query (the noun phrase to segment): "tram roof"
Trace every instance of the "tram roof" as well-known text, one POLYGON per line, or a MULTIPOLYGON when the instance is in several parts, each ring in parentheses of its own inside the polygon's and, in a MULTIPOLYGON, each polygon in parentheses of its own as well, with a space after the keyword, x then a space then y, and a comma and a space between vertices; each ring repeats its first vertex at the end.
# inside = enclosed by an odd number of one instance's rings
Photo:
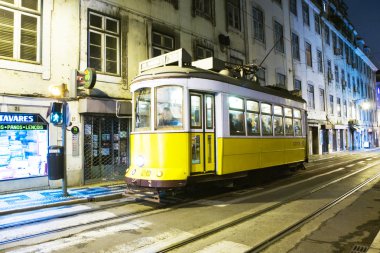
POLYGON ((218 73, 213 71, 198 68, 194 67, 165 66, 155 68, 145 71, 136 77, 131 84, 146 80, 160 79, 165 78, 197 78, 213 80, 227 83, 249 89, 285 98, 304 103, 306 103, 306 101, 300 97, 292 94, 290 91, 276 87, 272 86, 261 86, 251 81, 240 78, 236 78, 218 73))

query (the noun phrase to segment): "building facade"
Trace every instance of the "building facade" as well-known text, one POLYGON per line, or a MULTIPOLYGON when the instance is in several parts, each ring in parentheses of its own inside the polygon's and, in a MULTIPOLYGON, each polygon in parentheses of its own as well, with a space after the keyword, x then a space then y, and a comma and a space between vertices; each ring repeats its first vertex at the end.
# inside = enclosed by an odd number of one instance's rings
POLYGON ((195 60, 213 56, 236 65, 247 64, 256 66, 255 76, 259 85, 271 85, 290 90, 297 90, 308 103, 309 111, 309 141, 311 154, 353 149, 375 144, 377 139, 377 120, 375 107, 364 109, 364 102, 374 100, 376 68, 367 55, 368 50, 340 8, 339 1, 329 1, 329 5, 323 1, 245 0, 195 0, 189 1, 167 0, 131 0, 127 1, 81 0, 68 0, 0 1, 0 81, 1 92, 0 123, 4 126, 13 125, 7 129, 0 129, 0 185, 0 192, 37 187, 57 187, 62 181, 48 180, 46 165, 47 146, 62 145, 62 128, 54 126, 49 121, 50 103, 65 100, 69 104, 68 131, 74 126, 79 127, 79 134, 66 131, 67 181, 69 186, 88 184, 94 182, 122 179, 129 162, 129 142, 131 106, 130 82, 138 74, 138 62, 180 48, 186 49, 195 60), (77 72, 82 71, 88 67, 96 68, 97 78, 95 87, 90 90, 80 89, 77 84, 77 72), (21 128, 28 123, 16 121, 30 118, 34 130, 13 129, 18 123, 21 128), (51 86, 60 86, 66 93, 57 99, 51 92, 51 86))

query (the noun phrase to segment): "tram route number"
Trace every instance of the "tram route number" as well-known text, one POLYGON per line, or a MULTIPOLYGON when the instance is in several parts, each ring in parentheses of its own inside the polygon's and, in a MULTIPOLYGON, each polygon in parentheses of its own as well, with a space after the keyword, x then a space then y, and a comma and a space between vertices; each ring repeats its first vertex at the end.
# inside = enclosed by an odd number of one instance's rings
POLYGON ((302 145, 303 146, 304 145, 304 141, 294 141, 293 144, 293 146, 301 146, 302 145))

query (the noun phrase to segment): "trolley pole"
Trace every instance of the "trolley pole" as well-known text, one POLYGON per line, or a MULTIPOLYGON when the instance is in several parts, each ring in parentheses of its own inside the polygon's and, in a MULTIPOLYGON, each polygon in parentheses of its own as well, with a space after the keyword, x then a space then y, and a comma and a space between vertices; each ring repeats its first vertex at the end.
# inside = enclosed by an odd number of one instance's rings
POLYGON ((62 99, 63 102, 62 107, 62 119, 63 117, 62 124, 62 137, 63 157, 63 171, 62 186, 63 196, 65 197, 69 196, 68 192, 67 191, 67 178, 66 159, 66 129, 67 125, 66 120, 67 110, 66 112, 67 103, 66 99, 62 99))

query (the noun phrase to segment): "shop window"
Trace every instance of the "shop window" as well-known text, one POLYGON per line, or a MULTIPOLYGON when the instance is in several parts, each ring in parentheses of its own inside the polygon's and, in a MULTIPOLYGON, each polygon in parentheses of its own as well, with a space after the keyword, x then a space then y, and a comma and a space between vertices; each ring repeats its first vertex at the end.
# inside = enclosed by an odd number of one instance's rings
POLYGON ((110 116, 94 116, 86 115, 84 118, 84 178, 86 184, 106 180, 119 180, 124 178, 125 170, 129 165, 129 119, 120 119, 110 116))

